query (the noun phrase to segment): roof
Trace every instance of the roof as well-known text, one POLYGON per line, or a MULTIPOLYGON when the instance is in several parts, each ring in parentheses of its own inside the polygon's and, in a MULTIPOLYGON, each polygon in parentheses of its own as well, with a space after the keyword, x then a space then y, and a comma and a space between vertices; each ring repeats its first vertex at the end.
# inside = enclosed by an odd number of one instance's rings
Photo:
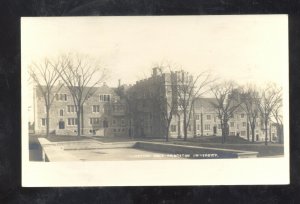
MULTIPOLYGON (((108 85, 103 85, 100 87, 84 87, 84 91, 86 91, 90 88, 91 88, 90 92, 101 93, 110 93, 115 91, 115 89, 107 86, 108 85)), ((61 93, 65 93, 67 92, 69 93, 68 87, 67 86, 63 86, 59 92, 61 93)), ((37 85, 36 87, 36 96, 38 97, 42 97, 42 94, 39 88, 38 87, 37 85)), ((53 92, 57 92, 56 91, 59 87, 60 86, 55 86, 53 90, 53 92)), ((41 86, 44 88, 47 86, 41 86)))
POLYGON ((204 107, 213 107, 212 105, 213 103, 217 103, 217 100, 214 98, 197 98, 195 101, 194 106, 195 108, 204 107))

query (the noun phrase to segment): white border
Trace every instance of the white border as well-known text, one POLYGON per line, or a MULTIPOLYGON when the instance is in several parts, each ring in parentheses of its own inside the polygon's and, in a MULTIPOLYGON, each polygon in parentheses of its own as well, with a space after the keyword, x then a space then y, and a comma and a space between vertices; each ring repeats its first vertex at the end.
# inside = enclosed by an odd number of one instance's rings
MULTIPOLYGON (((29 162, 27 109, 28 105, 26 83, 28 75, 22 62, 22 148, 22 186, 27 187, 38 187, 47 186, 51 187, 60 186, 129 186, 184 185, 249 185, 272 184, 289 184, 290 180, 289 175, 289 96, 288 71, 282 76, 285 82, 284 87, 284 104, 283 108, 284 114, 284 133, 285 137, 284 146, 285 156, 281 158, 237 159, 190 160, 148 161, 120 161, 86 162, 55 162, 45 163, 44 162, 29 162)), ((288 40, 287 41, 287 50, 285 58, 287 63, 284 69, 288 70, 288 40)), ((287 15, 281 15, 286 21, 288 27, 287 15)), ((288 39, 288 28, 286 28, 286 38, 288 39)), ((21 43, 25 40, 21 38, 21 43)), ((22 27, 23 18, 22 18, 21 25, 22 27)))

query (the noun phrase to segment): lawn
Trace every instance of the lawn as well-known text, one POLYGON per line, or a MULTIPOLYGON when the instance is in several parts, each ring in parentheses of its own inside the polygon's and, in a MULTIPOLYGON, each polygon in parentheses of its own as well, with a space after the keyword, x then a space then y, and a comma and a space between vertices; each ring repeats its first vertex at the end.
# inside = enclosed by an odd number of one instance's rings
MULTIPOLYGON (((268 146, 265 146, 264 143, 253 143, 241 138, 233 136, 228 137, 225 144, 221 144, 221 137, 215 137, 213 136, 207 137, 203 136, 205 137, 189 138, 186 142, 182 139, 170 139, 168 143, 175 144, 193 146, 207 147, 229 149, 249 151, 254 151, 259 153, 258 156, 259 157, 279 156, 284 154, 284 149, 283 145, 270 143, 268 146)), ((115 142, 143 141, 148 141, 166 143, 165 139, 149 138, 138 138, 116 137, 98 137, 76 136, 66 136, 51 135, 47 139, 52 142, 76 141, 89 140, 96 140, 102 142, 108 143, 115 142)), ((37 138, 40 137, 46 137, 44 136, 30 135, 30 144, 38 143, 37 138)))
POLYGON ((51 142, 59 142, 70 141, 74 141, 87 140, 92 139, 91 137, 79 136, 60 135, 50 135, 47 137, 44 135, 29 135, 29 143, 38 143, 38 138, 45 138, 51 142))
POLYGON ((176 144, 192 146, 196 146, 207 147, 217 148, 232 149, 236 150, 253 151, 258 152, 258 157, 265 157, 283 155, 284 153, 284 149, 283 145, 275 144, 268 144, 268 146, 265 146, 264 143, 258 143, 250 144, 252 143, 244 144, 230 144, 224 143, 226 144, 216 143, 204 143, 187 140, 188 141, 181 141, 177 140, 175 141, 171 141, 171 143, 176 144))

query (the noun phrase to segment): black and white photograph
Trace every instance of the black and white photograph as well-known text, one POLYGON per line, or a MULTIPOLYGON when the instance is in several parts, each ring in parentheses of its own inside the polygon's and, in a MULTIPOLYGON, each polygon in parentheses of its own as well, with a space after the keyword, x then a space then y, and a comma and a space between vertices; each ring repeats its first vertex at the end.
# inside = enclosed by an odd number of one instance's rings
POLYGON ((130 186, 173 185, 244 185, 267 184, 289 184, 289 130, 288 19, 287 15, 225 15, 205 16, 122 16, 98 17, 21 17, 22 115, 22 186, 130 186))

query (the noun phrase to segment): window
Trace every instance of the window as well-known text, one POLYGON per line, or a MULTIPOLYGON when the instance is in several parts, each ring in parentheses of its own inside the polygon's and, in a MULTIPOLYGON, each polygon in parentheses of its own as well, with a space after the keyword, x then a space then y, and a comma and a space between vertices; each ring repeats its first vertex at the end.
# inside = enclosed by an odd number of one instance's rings
POLYGON ((199 120, 200 119, 199 114, 196 114, 195 118, 197 119, 195 120, 199 120))
POLYGON ((234 122, 230 122, 230 127, 234 127, 234 122))
POLYGON ((243 122, 242 125, 244 127, 246 127, 246 122, 243 122))
POLYGON ((95 113, 99 113, 100 111, 100 106, 98 105, 93 105, 92 108, 92 112, 95 113))
POLYGON ((211 115, 207 115, 206 119, 207 117, 207 120, 211 120, 211 115))
POLYGON ((100 124, 100 118, 90 118, 90 123, 91 125, 100 124))
POLYGON ((204 130, 209 131, 210 129, 210 124, 206 124, 205 123, 204 130))
POLYGON ((171 132, 176 132, 176 125, 171 125, 171 132))
POLYGON ((116 124, 116 120, 113 120, 112 123, 115 124, 116 124))
POLYGON ((200 126, 201 125, 197 124, 197 130, 200 130, 200 126))
POLYGON ((218 129, 221 129, 221 124, 218 124, 218 129))
POLYGON ((237 129, 239 129, 239 124, 237 124, 237 129))
POLYGON ((108 127, 108 122, 109 121, 105 120, 103 122, 103 127, 106 128, 108 127))
POLYGON ((59 113, 60 116, 63 116, 64 114, 64 110, 62 108, 59 113))
POLYGON ((102 94, 101 96, 100 94, 100 101, 103 102, 109 102, 110 100, 110 95, 106 94, 102 94))
POLYGON ((42 126, 45 126, 46 124, 46 118, 42 118, 41 120, 42 122, 42 126))
POLYGON ((75 106, 73 105, 68 105, 67 108, 69 113, 74 113, 75 111, 75 106))
POLYGON ((56 94, 55 97, 57 101, 67 101, 67 94, 56 94))
POLYGON ((241 136, 246 136, 246 131, 241 131, 241 136))
POLYGON ((241 118, 245 118, 243 117, 245 116, 243 112, 241 115, 241 118))
POLYGON ((125 120, 123 119, 121 119, 121 123, 123 127, 125 124, 125 120))
POLYGON ((68 125, 71 126, 77 125, 78 122, 77 118, 68 118, 68 125))
POLYGON ((275 139, 275 133, 272 133, 272 138, 275 139))

